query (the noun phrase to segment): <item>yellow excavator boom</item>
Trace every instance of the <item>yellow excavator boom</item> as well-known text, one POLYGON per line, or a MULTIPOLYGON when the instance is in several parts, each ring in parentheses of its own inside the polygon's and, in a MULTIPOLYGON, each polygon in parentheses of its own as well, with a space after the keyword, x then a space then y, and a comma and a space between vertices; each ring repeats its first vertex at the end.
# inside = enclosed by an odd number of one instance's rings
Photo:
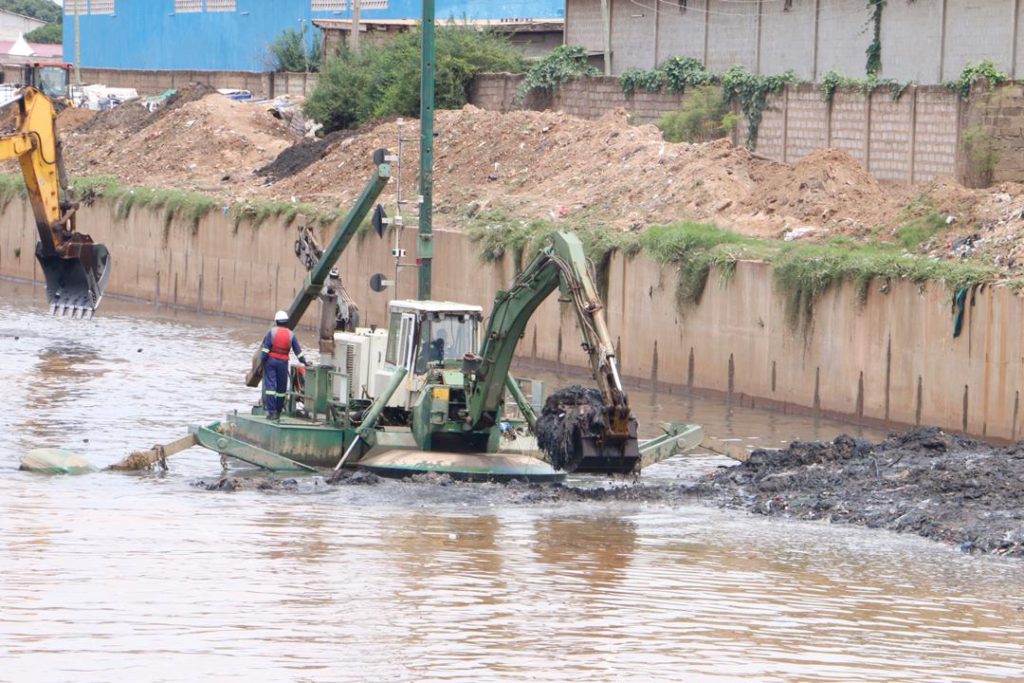
POLYGON ((52 311, 79 317, 91 316, 99 304, 109 278, 111 261, 109 253, 105 246, 93 242, 91 236, 76 231, 76 213, 79 205, 69 199, 60 146, 56 131, 56 115, 53 105, 45 95, 34 88, 25 87, 17 98, 3 107, 0 114, 14 112, 15 130, 0 134, 0 159, 18 159, 35 219, 39 238, 36 249, 36 255, 45 276, 48 301, 52 311))

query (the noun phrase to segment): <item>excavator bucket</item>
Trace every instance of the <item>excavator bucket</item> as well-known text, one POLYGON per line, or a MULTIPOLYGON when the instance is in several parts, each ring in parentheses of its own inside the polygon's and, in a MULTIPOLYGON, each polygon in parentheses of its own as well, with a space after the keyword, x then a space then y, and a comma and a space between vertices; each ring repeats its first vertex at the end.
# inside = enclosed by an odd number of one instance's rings
POLYGON ((580 461, 574 471, 580 473, 609 474, 629 474, 636 470, 640 463, 641 456, 637 434, 637 420, 630 416, 627 431, 621 435, 602 430, 595 433, 577 425, 574 441, 580 461))
POLYGON ((56 315, 68 315, 81 318, 92 317, 101 300, 110 276, 111 258, 105 245, 86 242, 75 244, 75 256, 63 256, 56 254, 45 254, 38 246, 36 255, 45 276, 47 299, 52 313, 56 315))

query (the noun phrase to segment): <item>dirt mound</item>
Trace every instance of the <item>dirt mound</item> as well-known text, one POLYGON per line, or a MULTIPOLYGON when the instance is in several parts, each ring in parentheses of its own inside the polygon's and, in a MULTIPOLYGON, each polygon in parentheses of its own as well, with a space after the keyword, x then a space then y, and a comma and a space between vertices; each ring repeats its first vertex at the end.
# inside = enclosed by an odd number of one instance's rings
POLYGON ((832 227, 845 234, 864 232, 875 225, 885 222, 895 207, 888 194, 862 164, 845 151, 837 149, 824 149, 812 153, 792 165, 774 164, 758 168, 752 175, 756 183, 739 207, 754 213, 760 212, 782 218, 790 225, 800 223, 806 226, 832 227))
POLYGON ((91 120, 78 128, 81 133, 114 132, 125 134, 134 134, 155 123, 171 112, 187 104, 201 99, 218 91, 209 85, 198 83, 191 83, 179 89, 165 101, 162 107, 153 112, 148 111, 141 100, 132 101, 105 111, 98 112, 91 120))
POLYGON ((215 93, 195 98, 204 89, 197 88, 183 93, 180 99, 149 116, 144 125, 133 123, 116 130, 86 130, 86 125, 66 137, 67 161, 72 174, 112 174, 127 183, 217 191, 237 183, 250 181, 252 169, 265 165, 290 144, 291 136, 286 125, 259 106, 235 101, 215 93))
MULTIPOLYGON (((707 220, 751 234, 778 236, 786 229, 811 225, 849 232, 865 232, 897 209, 882 188, 854 158, 839 150, 826 150, 792 166, 759 159, 723 140, 703 144, 667 143, 653 125, 632 126, 625 110, 612 111, 593 122, 558 112, 517 111, 502 113, 467 106, 461 110, 438 112, 435 151, 435 195, 439 220, 464 213, 469 205, 506 209, 521 217, 555 220, 598 219, 622 230, 681 220, 707 220)), ((339 185, 338 169, 369 168, 369 155, 379 146, 395 147, 399 133, 396 121, 372 126, 333 146, 325 157, 276 187, 277 194, 312 197, 333 194, 349 200, 359 188, 339 185)), ((404 145, 403 185, 415 186, 418 151, 414 144, 404 145)), ((402 133, 408 141, 415 138, 415 121, 402 133)))
POLYGON ((59 132, 64 132, 74 130, 88 123, 96 117, 97 113, 88 109, 67 107, 58 113, 56 125, 59 132))
POLYGON ((695 489, 719 505, 741 508, 761 514, 825 520, 914 533, 958 546, 962 550, 1024 557, 1024 442, 1004 449, 944 433, 935 428, 924 428, 893 436, 879 445, 843 435, 831 443, 795 442, 782 451, 755 450, 748 461, 715 474, 695 489))

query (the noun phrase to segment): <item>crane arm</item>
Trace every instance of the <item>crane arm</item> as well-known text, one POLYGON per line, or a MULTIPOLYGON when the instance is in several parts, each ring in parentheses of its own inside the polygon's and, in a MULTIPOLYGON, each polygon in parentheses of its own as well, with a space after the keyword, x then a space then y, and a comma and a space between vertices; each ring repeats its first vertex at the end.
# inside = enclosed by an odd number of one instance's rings
POLYGON ((552 245, 544 249, 516 279, 510 289, 498 293, 481 348, 479 368, 475 374, 467 401, 468 423, 474 427, 493 422, 502 403, 505 382, 517 344, 536 309, 556 288, 560 288, 563 296, 573 303, 583 340, 583 347, 589 356, 592 372, 609 412, 611 430, 625 433, 630 415, 627 395, 623 389, 615 354, 605 318, 602 304, 580 241, 574 233, 557 232, 553 236, 552 245))
POLYGON ((353 206, 339 224, 335 234, 311 267, 302 287, 287 310, 289 317, 287 327, 294 329, 311 303, 320 295, 334 265, 357 231, 378 197, 391 178, 390 165, 384 162, 384 153, 378 149, 374 156, 376 166, 372 176, 353 206))

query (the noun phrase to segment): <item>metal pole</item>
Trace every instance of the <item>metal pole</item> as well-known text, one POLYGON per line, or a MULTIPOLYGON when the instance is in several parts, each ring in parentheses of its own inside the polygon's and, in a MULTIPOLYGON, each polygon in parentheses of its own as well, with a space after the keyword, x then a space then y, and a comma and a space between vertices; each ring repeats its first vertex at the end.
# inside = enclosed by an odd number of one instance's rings
POLYGON ((81 40, 80 19, 81 7, 83 0, 73 0, 74 14, 75 53, 74 76, 75 85, 81 86, 80 66, 81 62, 81 57, 80 44, 81 40))
POLYGON ((610 0, 601 0, 602 28, 602 43, 604 67, 604 76, 611 76, 611 48, 610 44, 611 38, 611 19, 610 0))
POLYGON ((360 18, 361 0, 353 0, 352 21, 352 34, 351 47, 354 52, 358 52, 360 47, 360 18))
POLYGON ((434 103, 435 33, 435 0, 423 0, 423 8, 421 32, 422 47, 421 54, 420 159, 420 210, 417 246, 418 282, 418 299, 423 300, 431 299, 432 264, 433 253, 432 230, 432 176, 433 154, 434 103))

